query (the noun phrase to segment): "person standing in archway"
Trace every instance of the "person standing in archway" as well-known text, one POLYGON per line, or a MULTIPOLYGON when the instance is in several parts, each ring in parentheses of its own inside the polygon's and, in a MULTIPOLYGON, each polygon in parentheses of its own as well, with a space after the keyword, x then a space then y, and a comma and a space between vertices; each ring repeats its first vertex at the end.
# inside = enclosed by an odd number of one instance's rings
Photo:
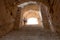
POLYGON ((26 25, 27 19, 25 17, 24 19, 23 22, 24 20, 24 25, 26 25))

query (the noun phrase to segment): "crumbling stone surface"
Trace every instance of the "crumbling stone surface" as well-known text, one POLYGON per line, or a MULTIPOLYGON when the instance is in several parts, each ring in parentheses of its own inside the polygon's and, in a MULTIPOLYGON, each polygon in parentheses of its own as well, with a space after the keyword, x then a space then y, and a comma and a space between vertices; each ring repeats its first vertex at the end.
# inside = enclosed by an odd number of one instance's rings
POLYGON ((3 0, 0 0, 0 36, 1 36, 9 32, 13 27, 13 19, 11 15, 10 16, 10 12, 8 12, 6 8, 3 0))
MULTIPOLYGON (((17 0, 19 1, 15 0, 7 0, 3 1, 5 0, 0 0, 0 35, 6 34, 7 33, 13 28, 14 24, 15 23, 17 22, 13 22, 17 20, 14 19, 19 17, 15 16, 18 14, 16 14, 17 10, 17 5, 27 1, 36 1, 40 3, 40 2, 46 5, 49 9, 50 15, 51 13, 52 22, 54 27, 57 32, 60 32, 59 29, 60 31, 60 17, 59 19, 60 15, 60 0, 17 0)), ((17 25, 15 24, 16 26, 17 28, 17 25)))

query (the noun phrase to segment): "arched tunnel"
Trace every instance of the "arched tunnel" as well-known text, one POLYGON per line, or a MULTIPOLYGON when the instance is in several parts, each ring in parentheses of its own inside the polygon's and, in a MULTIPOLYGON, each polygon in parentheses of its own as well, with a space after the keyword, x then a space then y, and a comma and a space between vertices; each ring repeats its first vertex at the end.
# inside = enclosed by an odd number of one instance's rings
POLYGON ((60 17, 59 19, 60 15, 60 3, 59 5, 60 1, 60 0, 0 0, 0 40, 60 40, 60 17))

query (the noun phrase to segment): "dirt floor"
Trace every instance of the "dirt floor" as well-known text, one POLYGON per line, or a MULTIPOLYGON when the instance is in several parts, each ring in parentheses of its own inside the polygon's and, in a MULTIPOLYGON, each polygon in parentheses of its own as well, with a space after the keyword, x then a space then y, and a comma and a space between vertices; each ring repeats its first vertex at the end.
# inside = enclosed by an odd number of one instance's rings
POLYGON ((20 28, 20 30, 13 31, 9 33, 5 36, 4 35, 1 39, 0 37, 0 40, 60 40, 60 35, 57 35, 57 33, 54 33, 50 31, 43 30, 42 28, 37 27, 33 27, 29 26, 31 27, 24 27, 20 28))

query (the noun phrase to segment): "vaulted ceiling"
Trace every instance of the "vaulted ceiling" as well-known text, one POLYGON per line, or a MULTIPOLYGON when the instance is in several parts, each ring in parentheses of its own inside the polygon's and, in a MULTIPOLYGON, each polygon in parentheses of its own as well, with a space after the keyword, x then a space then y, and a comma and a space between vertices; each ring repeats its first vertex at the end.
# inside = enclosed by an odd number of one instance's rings
MULTIPOLYGON (((51 15, 53 26, 54 24, 54 28, 55 28, 57 32, 60 32, 60 17, 59 19, 60 15, 60 0, 0 0, 0 28, 1 26, 0 31, 0 36, 7 33, 12 30, 14 26, 13 27, 13 23, 15 20, 16 18, 17 20, 16 16, 17 18, 17 14, 16 13, 18 9, 17 6, 18 5, 25 2, 30 1, 35 1, 39 3, 42 3, 47 6, 51 15)), ((15 23, 16 23, 16 22, 15 21, 15 23)), ((17 23, 17 25, 18 25, 18 24, 17 23)))

